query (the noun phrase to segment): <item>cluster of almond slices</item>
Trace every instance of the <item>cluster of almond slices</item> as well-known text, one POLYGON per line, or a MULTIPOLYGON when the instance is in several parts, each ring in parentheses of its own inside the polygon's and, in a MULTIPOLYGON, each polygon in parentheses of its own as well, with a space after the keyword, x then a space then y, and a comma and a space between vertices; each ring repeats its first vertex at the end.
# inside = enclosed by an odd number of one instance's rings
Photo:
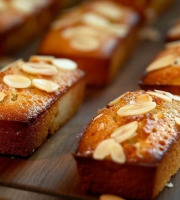
POLYGON ((62 21, 56 22, 54 27, 57 29, 58 28, 64 27, 65 25, 69 24, 80 21, 79 22, 83 23, 82 25, 71 27, 65 28, 62 32, 62 36, 65 38, 70 39, 70 43, 71 47, 77 50, 84 51, 92 51, 98 49, 101 45, 101 39, 105 36, 102 36, 102 31, 104 32, 107 38, 111 36, 112 35, 118 37, 125 37, 127 34, 129 30, 129 26, 126 24, 116 22, 112 22, 112 20, 117 21, 122 18, 123 18, 124 14, 123 13, 123 9, 112 2, 100 1, 98 2, 94 2, 92 5, 92 9, 91 11, 87 11, 84 13, 79 13, 79 15, 75 15, 75 19, 73 16, 70 20, 67 16, 67 23, 65 17, 62 21))
MULTIPOLYGON (((149 72, 163 68, 168 67, 176 66, 180 66, 180 57, 179 57, 171 52, 168 53, 170 54, 166 54, 161 56, 157 59, 151 64, 147 67, 146 71, 149 72)), ((172 49, 170 48, 180 47, 180 42, 178 41, 179 42, 175 41, 177 42, 171 42, 166 44, 166 49, 172 49)))
POLYGON ((43 5, 47 3, 47 0, 9 0, 11 1, 4 0, 0 0, 0 11, 7 11, 9 8, 17 11, 20 12, 27 14, 31 13, 38 7, 43 5))
MULTIPOLYGON (((35 75, 40 74, 38 75, 52 76, 57 74, 58 72, 58 68, 66 70, 74 70, 77 68, 77 64, 71 60, 67 59, 57 59, 53 57, 49 56, 32 56, 29 62, 24 62, 23 60, 19 60, 11 64, 4 69, 6 69, 10 67, 16 66, 20 68, 23 72, 25 72, 29 74, 35 75)), ((31 85, 41 90, 45 91, 49 93, 56 91, 59 87, 59 85, 52 81, 44 79, 33 78, 32 80, 24 75, 13 74, 11 75, 5 75, 3 78, 4 83, 11 87, 21 89, 30 87, 31 85)), ((0 100, 5 94, 1 93, 0 96, 0 100)))
MULTIPOLYGON (((136 136, 137 135, 138 127, 138 121, 132 121, 120 127, 113 131, 109 138, 104 140, 98 144, 93 154, 93 158, 97 160, 102 160, 106 158, 108 156, 110 156, 113 161, 119 163, 125 163, 126 161, 126 156, 123 149, 123 146, 120 144, 136 136)), ((130 104, 126 105, 122 107, 117 111, 117 115, 119 116, 123 116, 142 115, 147 113, 151 111, 156 108, 157 104, 154 102, 152 97, 156 97, 161 99, 166 102, 171 103, 172 101, 173 100, 180 101, 180 97, 167 92, 162 91, 158 90, 153 90, 155 91, 148 91, 145 93, 138 96, 137 96, 135 101, 131 101, 130 104)), ((117 104, 120 100, 126 93, 124 94, 108 104, 110 106, 117 104)), ((176 124, 180 125, 180 118, 175 116, 175 120, 176 124)), ((101 114, 94 119, 95 120, 101 116, 103 115, 101 114)))

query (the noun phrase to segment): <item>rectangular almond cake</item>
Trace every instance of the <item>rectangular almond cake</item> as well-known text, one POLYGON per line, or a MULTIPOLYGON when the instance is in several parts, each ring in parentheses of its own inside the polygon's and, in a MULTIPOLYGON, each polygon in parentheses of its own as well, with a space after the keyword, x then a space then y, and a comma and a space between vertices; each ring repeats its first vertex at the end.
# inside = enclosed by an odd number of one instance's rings
POLYGON ((59 57, 66 57, 71 59, 78 63, 78 67, 86 72, 87 72, 88 84, 94 86, 103 86, 112 80, 115 76, 120 68, 133 50, 138 38, 137 35, 141 25, 141 18, 135 10, 121 5, 114 1, 106 0, 99 0, 95 1, 89 1, 67 12, 58 19, 53 25, 50 30, 45 36, 39 48, 39 54, 52 55, 59 57))
POLYGON ((10 54, 8 53, 13 53, 18 49, 22 47, 36 37, 40 33, 47 28, 49 24, 57 13, 59 9, 61 4, 61 0, 0 0, 0 56, 10 54))
POLYGON ((141 90, 134 92, 128 92, 111 102, 104 108, 98 111, 98 115, 88 124, 85 130, 81 135, 81 139, 75 157, 81 184, 86 191, 97 194, 110 194, 119 195, 125 198, 130 199, 146 200, 154 198, 164 187, 169 181, 172 175, 176 173, 180 166, 180 99, 170 93, 158 90, 156 91, 146 91, 141 90))
POLYGON ((32 56, 28 62, 24 62, 23 60, 19 60, 13 63, 0 72, 0 111, 1 109, 0 118, 0 154, 16 155, 21 156, 28 156, 38 147, 43 143, 49 134, 51 135, 73 115, 81 104, 84 95, 85 85, 85 79, 84 72, 76 68, 77 64, 71 60, 65 59, 57 59, 53 57, 32 56))
POLYGON ((145 72, 142 78, 139 83, 141 87, 142 88, 146 90, 149 89, 154 89, 165 90, 174 94, 176 94, 180 95, 180 41, 175 41, 166 44, 165 49, 160 52, 149 66, 147 67, 145 72))

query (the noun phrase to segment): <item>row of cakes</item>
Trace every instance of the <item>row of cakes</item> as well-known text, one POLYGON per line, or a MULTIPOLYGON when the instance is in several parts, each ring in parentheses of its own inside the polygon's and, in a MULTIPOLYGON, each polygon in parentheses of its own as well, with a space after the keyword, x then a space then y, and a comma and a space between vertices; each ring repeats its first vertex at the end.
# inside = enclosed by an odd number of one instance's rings
MULTIPOLYGON (((0 73, 1 91, 0 95, 1 107, 0 150, 2 154, 26 156, 30 154, 43 143, 48 134, 52 134, 73 115, 81 103, 84 95, 85 87, 85 74, 79 68, 83 69, 88 74, 88 84, 98 86, 106 84, 114 77, 118 69, 132 51, 137 39, 137 34, 143 24, 140 15, 131 8, 122 6, 112 1, 90 1, 66 13, 54 23, 51 29, 43 39, 38 52, 47 56, 32 56, 28 62, 21 60, 13 63, 0 73)), ((178 136, 180 120, 178 113, 179 97, 157 89, 156 91, 146 91, 128 92, 110 103, 106 108, 102 109, 85 130, 75 157, 77 161, 80 178, 86 190, 95 193, 111 193, 123 196, 127 198, 150 199, 159 193, 172 175, 179 169, 179 163, 174 149, 178 147, 178 136), (170 171, 165 171, 166 176, 160 172, 169 166, 173 160, 174 164, 170 171), (172 143, 176 139, 177 143, 172 143)), ((147 68, 147 72, 156 72, 169 66, 170 59, 173 64, 177 62, 176 55, 172 52, 178 52, 178 43, 168 44, 169 53, 174 55, 173 59, 167 58, 163 61, 155 61, 147 68), (156 67, 162 63, 163 67, 156 67)), ((164 57, 169 57, 168 53, 163 53, 164 57)), ((141 85, 149 85, 144 81, 141 85)))
MULTIPOLYGON (((103 109, 99 110, 97 114, 87 126, 81 135, 80 142, 75 155, 79 175, 81 183, 85 191, 97 194, 115 194, 130 199, 154 199, 169 181, 171 177, 177 172, 180 166, 180 161, 179 157, 180 151, 180 117, 179 113, 180 97, 178 96, 180 93, 180 77, 179 70, 180 62, 179 57, 180 45, 180 41, 176 41, 180 38, 179 25, 178 21, 169 31, 167 37, 168 42, 165 46, 165 49, 160 52, 154 60, 147 68, 142 78, 139 83, 143 90, 132 92, 127 92, 111 102, 103 109)), ((112 195, 101 195, 100 200, 113 199, 122 199, 112 195)))
MULTIPOLYGON (((154 16, 158 14, 160 10, 164 10, 170 4, 169 0, 164 1, 156 5, 155 1, 151 0, 147 4, 147 0, 139 1, 135 0, 128 4, 122 0, 116 1, 105 1, 88 1, 79 5, 78 7, 67 12, 58 19, 52 26, 47 34, 44 38, 39 48, 38 54, 45 54, 53 55, 57 57, 66 57, 74 60, 78 63, 78 67, 87 72, 89 85, 101 86, 106 84, 112 80, 116 74, 118 70, 123 64, 133 50, 138 39, 138 33, 145 21, 145 14, 142 15, 143 10, 155 13, 154 16), (93 73, 94 69, 98 73, 93 73)), ((41 32, 45 30, 56 14, 60 7, 62 7, 65 1, 50 0, 40 1, 10 0, 0 0, 0 55, 8 55, 15 52, 36 37, 41 32)))
POLYGON ((59 12, 64 8, 71 6, 80 1, 80 0, 35 0, 28 1, 26 0, 0 0, 0 56, 6 56, 10 54, 13 54, 17 52, 17 50, 21 49, 42 34, 42 32, 47 30, 48 27, 53 20, 59 12))

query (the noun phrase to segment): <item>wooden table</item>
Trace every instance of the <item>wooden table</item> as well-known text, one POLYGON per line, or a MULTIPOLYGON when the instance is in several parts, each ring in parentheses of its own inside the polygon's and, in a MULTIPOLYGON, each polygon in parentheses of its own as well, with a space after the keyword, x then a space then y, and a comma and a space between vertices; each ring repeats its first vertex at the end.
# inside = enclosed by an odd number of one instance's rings
MULTIPOLYGON (((131 91, 138 89, 138 81, 142 74, 145 68, 152 60, 159 50, 163 48, 163 40, 155 42, 150 41, 142 42, 123 68, 120 71, 114 82, 105 88, 97 89, 88 89, 85 100, 82 106, 79 110, 77 114, 52 137, 51 137, 30 157, 26 159, 10 157, 0 156, 0 187, 0 199, 11 200, 17 199, 19 200, 28 199, 38 200, 43 199, 54 200, 58 199, 62 200, 69 199, 85 199, 98 199, 98 197, 92 196, 87 196, 83 192, 78 184, 78 180, 76 168, 76 164, 73 158, 72 154, 77 147, 77 135, 82 131, 84 127, 96 113, 96 111, 104 106, 110 101, 128 90, 131 91)), ((173 20, 179 17, 180 11, 180 1, 179 1, 162 16, 155 25, 162 34, 163 38, 173 20)), ((171 179, 174 184, 174 187, 170 189, 166 187, 156 199, 157 200, 175 200, 180 199, 180 172, 171 179)), ((34 54, 37 44, 35 43, 24 50, 15 57, 22 57, 27 58, 32 54, 34 54)))
POLYGON ((17 200, 21 199, 28 200, 65 200, 57 197, 56 197, 44 194, 37 193, 33 192, 26 191, 24 190, 20 190, 12 188, 4 187, 0 187, 0 199, 3 200, 17 200))

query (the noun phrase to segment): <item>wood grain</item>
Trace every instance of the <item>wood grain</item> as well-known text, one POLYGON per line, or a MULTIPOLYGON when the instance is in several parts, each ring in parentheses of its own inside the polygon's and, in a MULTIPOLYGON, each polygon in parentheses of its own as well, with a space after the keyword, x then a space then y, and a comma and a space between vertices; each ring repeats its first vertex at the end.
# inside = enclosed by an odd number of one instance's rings
POLYGON ((12 188, 0 187, 0 199, 3 200, 20 200, 18 199, 33 200, 31 199, 36 200, 63 200, 65 199, 60 199, 60 198, 47 195, 43 194, 39 194, 34 192, 30 192, 21 190, 14 189, 12 188))
MULTIPOLYGON (((18 158, 13 158, 4 156, 0 156, 0 185, 15 188, 20 188, 24 190, 32 191, 59 196, 61 198, 65 198, 72 197, 72 199, 98 199, 98 197, 93 196, 88 196, 83 192, 78 184, 78 180, 76 168, 76 164, 72 156, 72 154, 77 147, 78 141, 77 136, 82 131, 84 126, 88 123, 95 114, 98 109, 103 107, 110 101, 125 92, 138 89, 138 81, 142 74, 145 68, 152 60, 159 50, 163 48, 163 41, 153 42, 143 41, 137 50, 121 71, 119 73, 115 81, 105 88, 97 89, 89 89, 87 93, 85 101, 76 116, 58 131, 54 136, 49 138, 32 156, 26 159, 18 158)), ((180 1, 178 1, 174 7, 169 9, 168 13, 164 14, 159 20, 156 25, 162 34, 164 36, 171 22, 178 17, 180 10, 180 1)), ((170 189, 166 188, 161 193, 155 200, 175 200, 179 199, 180 193, 180 171, 172 180, 174 187, 170 189)), ((34 53, 35 45, 17 55, 17 57, 23 56, 26 57, 34 53)), ((8 196, 3 197, 0 189, 0 197, 7 199, 11 198, 12 194, 19 195, 17 199, 22 200, 24 196, 12 189, 8 196)), ((27 193, 27 199, 35 199, 30 197, 27 193)))

